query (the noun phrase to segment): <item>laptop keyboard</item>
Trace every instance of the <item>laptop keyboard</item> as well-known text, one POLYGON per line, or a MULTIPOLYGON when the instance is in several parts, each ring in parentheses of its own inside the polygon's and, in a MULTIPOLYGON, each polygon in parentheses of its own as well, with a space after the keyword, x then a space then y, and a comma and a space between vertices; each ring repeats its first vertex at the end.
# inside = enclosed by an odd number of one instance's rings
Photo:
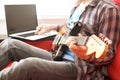
POLYGON ((20 35, 18 36, 26 37, 35 35, 35 32, 30 32, 32 33, 28 33, 20 35))

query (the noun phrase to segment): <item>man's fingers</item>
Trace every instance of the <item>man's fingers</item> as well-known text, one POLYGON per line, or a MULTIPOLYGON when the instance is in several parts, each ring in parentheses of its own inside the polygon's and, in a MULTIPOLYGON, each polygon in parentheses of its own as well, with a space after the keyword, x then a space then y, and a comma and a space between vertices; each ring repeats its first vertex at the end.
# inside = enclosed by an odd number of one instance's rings
POLYGON ((74 40, 72 40, 69 45, 70 50, 74 45, 76 45, 77 42, 74 40))
POLYGON ((36 34, 38 34, 42 27, 40 26, 36 27, 35 35, 36 34))
POLYGON ((39 35, 45 33, 47 31, 45 29, 41 29, 40 32, 39 30, 37 34, 39 35))

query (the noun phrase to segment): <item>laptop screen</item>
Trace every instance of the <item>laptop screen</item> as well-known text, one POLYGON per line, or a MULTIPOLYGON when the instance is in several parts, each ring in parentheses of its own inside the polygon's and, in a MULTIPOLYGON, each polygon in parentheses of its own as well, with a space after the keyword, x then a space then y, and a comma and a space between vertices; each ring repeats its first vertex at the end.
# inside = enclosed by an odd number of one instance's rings
POLYGON ((36 9, 36 5, 34 4, 26 4, 22 5, 5 5, 5 11, 6 23, 8 32, 8 36, 10 34, 21 32, 33 30, 35 30, 36 26, 38 25, 37 18, 36 9))

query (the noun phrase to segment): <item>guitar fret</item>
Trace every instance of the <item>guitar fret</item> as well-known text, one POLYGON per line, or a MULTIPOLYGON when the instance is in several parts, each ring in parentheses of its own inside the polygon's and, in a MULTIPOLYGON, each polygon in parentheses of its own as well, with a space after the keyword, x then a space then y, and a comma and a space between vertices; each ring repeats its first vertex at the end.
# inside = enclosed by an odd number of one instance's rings
POLYGON ((63 36, 59 44, 65 44, 68 38, 69 37, 65 37, 63 36))
POLYGON ((81 36, 83 37, 78 37, 77 40, 77 45, 85 45, 89 37, 87 36, 81 36))
MULTIPOLYGON (((75 40, 76 40, 78 45, 85 45, 88 39, 88 36, 86 36, 78 37, 74 36, 75 40)), ((70 36, 66 37, 65 36, 61 37, 61 39, 58 44, 59 45, 67 43, 66 42, 69 37, 70 36)))

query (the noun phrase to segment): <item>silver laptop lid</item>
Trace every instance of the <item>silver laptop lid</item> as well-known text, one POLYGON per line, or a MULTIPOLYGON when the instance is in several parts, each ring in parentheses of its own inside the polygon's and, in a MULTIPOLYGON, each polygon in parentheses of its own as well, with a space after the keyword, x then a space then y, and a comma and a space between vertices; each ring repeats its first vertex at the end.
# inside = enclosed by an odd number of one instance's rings
POLYGON ((24 5, 21 4, 19 5, 5 5, 5 9, 6 23, 7 27, 8 35, 15 33, 23 32, 26 31, 35 30, 35 28, 38 24, 37 19, 36 9, 36 5, 34 4, 22 4, 24 5))

